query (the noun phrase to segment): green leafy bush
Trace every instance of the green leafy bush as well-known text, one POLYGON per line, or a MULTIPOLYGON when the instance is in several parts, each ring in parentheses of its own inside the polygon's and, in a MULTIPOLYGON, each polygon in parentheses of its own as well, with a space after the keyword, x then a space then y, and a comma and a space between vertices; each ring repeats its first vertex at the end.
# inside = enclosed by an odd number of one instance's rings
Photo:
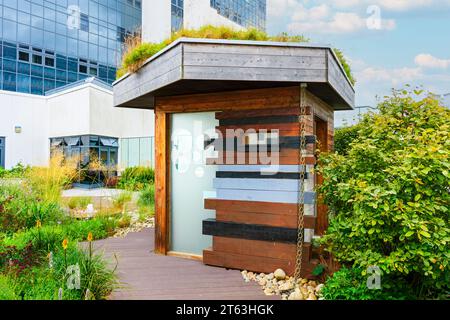
POLYGON ((87 205, 92 203, 92 198, 90 197, 69 197, 71 198, 67 199, 67 206, 71 209, 84 209, 88 206, 87 205))
POLYGON ((450 194, 450 110, 442 107, 434 97, 419 98, 420 92, 396 91, 379 105, 379 114, 369 113, 363 119, 357 136, 349 146, 348 155, 332 154, 323 157, 320 171, 325 180, 320 190, 330 211, 330 225, 322 242, 340 262, 365 270, 370 265, 377 265, 384 274, 401 276, 414 288, 417 297, 433 297, 449 289, 450 194))
MULTIPOLYGON (((276 36, 270 36, 265 32, 252 28, 244 30, 238 30, 224 26, 217 26, 207 25, 197 29, 183 29, 173 33, 171 37, 159 43, 142 43, 134 38, 128 41, 128 47, 122 58, 122 65, 117 72, 117 79, 129 72, 136 72, 142 65, 145 61, 178 39, 183 37, 190 38, 224 39, 233 40, 272 41, 277 42, 307 42, 310 40, 302 36, 289 36, 286 32, 276 36)), ((342 52, 337 49, 333 49, 337 57, 341 63, 351 83, 354 84, 355 80, 351 72, 351 69, 342 52)))
POLYGON ((356 268, 351 269, 343 267, 338 271, 334 273, 332 277, 328 278, 323 289, 321 291, 322 297, 327 300, 396 300, 413 299, 414 296, 409 286, 404 279, 392 279, 389 277, 381 277, 381 289, 369 289, 367 285, 367 276, 363 276, 363 270, 356 268))
POLYGON ((30 169, 30 167, 28 166, 24 166, 23 164, 19 163, 18 164, 9 170, 3 169, 5 168, 0 167, 0 178, 23 178, 25 175, 30 169))
POLYGON ((19 300, 19 296, 16 295, 15 290, 9 278, 6 276, 0 274, 0 301, 3 300, 19 300))
POLYGON ((128 190, 136 191, 144 189, 148 185, 154 183, 154 178, 155 176, 154 169, 147 167, 130 167, 125 169, 122 174, 119 182, 117 187, 128 190))
POLYGON ((340 128, 335 130, 334 137, 334 151, 339 154, 343 155, 347 155, 350 148, 350 144, 358 137, 358 132, 361 128, 361 124, 357 124, 352 126, 340 128))
POLYGON ((28 269, 22 274, 13 278, 9 278, 9 281, 14 283, 15 289, 15 294, 22 297, 26 300, 58 300, 58 290, 62 287, 62 296, 63 300, 85 300, 87 288, 95 299, 105 299, 118 284, 115 272, 108 267, 106 262, 101 255, 96 254, 88 249, 80 249, 76 243, 72 242, 69 246, 65 254, 60 245, 54 252, 52 269, 47 263, 28 269), (68 266, 73 266, 78 265, 80 269, 80 289, 72 289, 67 286, 68 275, 66 272, 68 266))
POLYGON ((63 212, 57 202, 42 199, 37 195, 27 188, 20 186, 11 185, 9 186, 2 186, 0 189, 0 232, 4 232, 11 233, 24 228, 29 228, 35 225, 37 220, 47 224, 54 223, 63 219, 63 212))

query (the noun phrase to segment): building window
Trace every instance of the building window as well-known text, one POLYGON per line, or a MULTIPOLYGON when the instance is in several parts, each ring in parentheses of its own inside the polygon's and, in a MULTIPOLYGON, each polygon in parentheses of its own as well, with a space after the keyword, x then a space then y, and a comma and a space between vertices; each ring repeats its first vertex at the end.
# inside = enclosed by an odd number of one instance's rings
POLYGON ((29 56, 30 56, 28 52, 19 51, 19 60, 22 61, 29 62, 29 56))
POLYGON ((184 9, 183 8, 183 0, 171 0, 171 26, 172 32, 174 32, 179 30, 184 27, 183 26, 184 9))
POLYGON ((87 73, 87 66, 85 65, 79 65, 79 72, 85 74, 87 73))
POLYGON ((89 16, 85 14, 81 13, 80 16, 80 30, 87 32, 89 32, 89 16))
POLYGON ((106 176, 117 175, 118 151, 119 144, 118 139, 119 138, 89 135, 81 136, 57 137, 50 139, 50 151, 52 155, 58 152, 62 153, 64 157, 73 159, 78 162, 79 180, 75 182, 77 186, 82 187, 102 186, 106 176), (98 169, 93 169, 94 166, 90 166, 91 163, 95 163, 97 168, 99 162, 103 165, 98 169))
POLYGON ((266 27, 266 0, 210 0, 210 4, 212 8, 216 9, 219 14, 240 25, 247 28, 253 27, 263 31, 265 31, 266 27))
POLYGON ((54 58, 49 57, 45 57, 45 65, 50 67, 54 67, 55 62, 54 58))
POLYGON ((42 56, 34 54, 32 56, 32 62, 35 64, 40 64, 41 66, 42 62, 42 56))

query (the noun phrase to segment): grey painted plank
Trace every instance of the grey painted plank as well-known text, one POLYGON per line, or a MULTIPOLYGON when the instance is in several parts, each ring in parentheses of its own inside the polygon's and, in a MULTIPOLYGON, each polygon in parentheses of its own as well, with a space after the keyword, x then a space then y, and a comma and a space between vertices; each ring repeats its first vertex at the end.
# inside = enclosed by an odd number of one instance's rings
POLYGON ((213 178, 213 187, 217 189, 228 189, 251 190, 280 191, 284 191, 299 192, 300 188, 299 189, 300 180, 296 179, 250 179, 246 178, 242 179, 232 178, 213 178))
POLYGON ((183 43, 185 53, 209 53, 214 54, 218 53, 233 54, 252 54, 263 55, 286 56, 302 56, 321 57, 326 58, 327 52, 328 49, 324 48, 293 47, 284 46, 272 46, 268 45, 264 46, 253 45, 255 42, 249 42, 249 45, 231 44, 212 44, 190 43, 183 43))
POLYGON ((235 67, 219 67, 197 66, 184 66, 184 79, 221 80, 248 81, 278 81, 301 82, 326 82, 327 74, 326 70, 292 69, 268 68, 257 68, 235 67))
POLYGON ((326 62, 323 57, 309 56, 280 56, 260 54, 233 54, 216 52, 215 54, 207 53, 185 53, 184 58, 184 65, 197 66, 234 67, 276 68, 307 69, 326 69, 326 62))
MULTIPOLYGON (((250 190, 241 190, 237 189, 233 190, 229 189, 217 189, 217 199, 228 200, 253 201, 265 202, 286 203, 299 203, 299 196, 298 192, 280 191, 272 191, 250 190)), ((305 204, 311 204, 315 203, 315 192, 305 192, 304 201, 305 204)))

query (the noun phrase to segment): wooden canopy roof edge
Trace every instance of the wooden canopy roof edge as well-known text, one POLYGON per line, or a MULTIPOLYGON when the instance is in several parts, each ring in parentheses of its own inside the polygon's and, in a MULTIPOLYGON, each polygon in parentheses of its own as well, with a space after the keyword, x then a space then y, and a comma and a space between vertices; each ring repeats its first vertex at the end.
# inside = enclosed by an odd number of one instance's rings
POLYGON ((209 93, 223 91, 240 91, 246 89, 254 89, 291 86, 301 83, 307 83, 311 92, 329 104, 336 110, 350 110, 354 108, 355 89, 331 46, 307 43, 210 39, 180 38, 144 62, 141 68, 136 73, 128 73, 113 83, 114 107, 154 109, 155 97, 173 96, 200 93, 209 93), (273 58, 277 65, 267 62, 273 58), (248 48, 255 48, 256 52, 250 52, 248 48), (218 60, 223 55, 223 64, 218 60), (236 75, 237 71, 241 72, 238 78, 236 75))

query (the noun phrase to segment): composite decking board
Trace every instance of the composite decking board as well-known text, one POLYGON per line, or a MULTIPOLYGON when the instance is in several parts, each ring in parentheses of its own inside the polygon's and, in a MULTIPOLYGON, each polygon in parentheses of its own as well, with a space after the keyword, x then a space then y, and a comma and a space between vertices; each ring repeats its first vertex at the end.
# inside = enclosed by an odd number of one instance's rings
MULTIPOLYGON (((300 173, 292 172, 279 172, 272 174, 267 174, 260 172, 251 171, 247 172, 239 171, 216 171, 216 178, 233 178, 246 179, 244 178, 251 179, 283 179, 298 180, 300 177, 300 173)), ((305 173, 305 179, 309 178, 308 177, 308 173, 305 173)))
POLYGON ((154 233, 153 229, 146 229, 137 233, 131 232, 124 238, 110 238, 93 242, 94 249, 103 252, 106 260, 110 263, 113 269, 116 264, 116 256, 118 261, 116 273, 122 286, 115 289, 109 299, 144 299, 178 299, 182 300, 187 298, 196 300, 215 299, 228 299, 232 300, 237 298, 245 300, 274 299, 263 294, 261 288, 255 283, 245 283, 239 271, 209 266, 205 266, 202 262, 174 257, 158 255, 153 253, 153 241, 154 233))
MULTIPOLYGON (((220 210, 216 210, 216 221, 224 221, 240 223, 246 223, 253 224, 266 225, 278 227, 293 228, 297 228, 298 224, 298 220, 297 215, 291 215, 285 214, 281 211, 274 213, 249 212, 226 209, 222 209, 220 210)), ((316 217, 312 216, 304 216, 304 225, 305 229, 314 229, 316 225, 316 217)), ((244 211, 246 207, 244 203, 243 208, 244 211)))
MULTIPOLYGON (((216 189, 216 199, 232 200, 253 201, 273 202, 278 203, 292 203, 296 204, 300 201, 298 192, 282 191, 253 190, 235 189, 216 189)), ((305 192, 303 200, 304 201, 300 203, 309 204, 315 204, 315 192, 305 192)))
POLYGON ((270 241, 288 243, 297 243, 297 229, 291 228, 278 227, 263 225, 218 221, 214 219, 207 219, 203 221, 203 225, 202 230, 204 235, 218 236, 252 240, 270 241))

